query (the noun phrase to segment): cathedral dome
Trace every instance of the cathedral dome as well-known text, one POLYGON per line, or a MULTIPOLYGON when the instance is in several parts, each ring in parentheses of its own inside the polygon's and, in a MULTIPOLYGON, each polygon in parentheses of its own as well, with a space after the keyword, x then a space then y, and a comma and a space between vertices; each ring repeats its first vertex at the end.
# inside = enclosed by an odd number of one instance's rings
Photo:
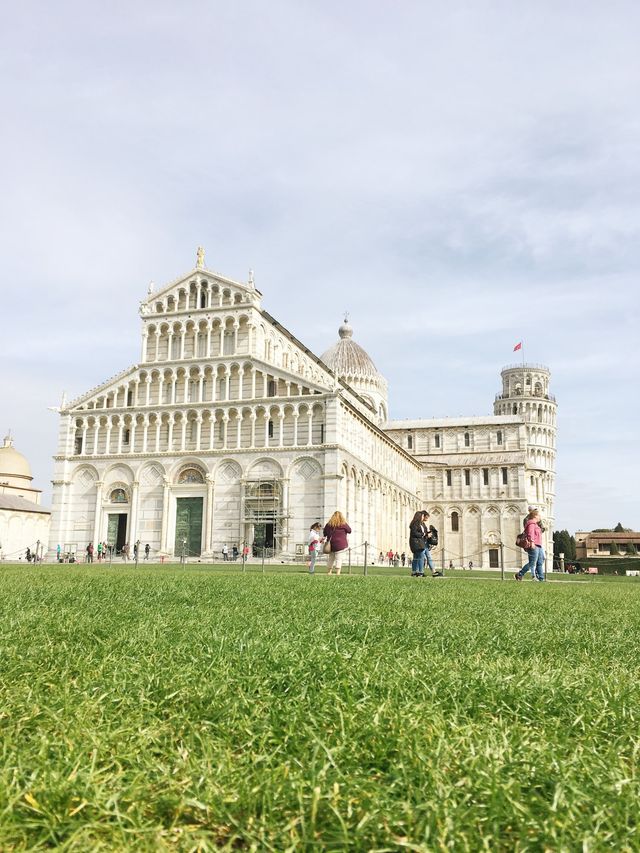
POLYGON ((33 479, 29 462, 25 456, 16 450, 13 446, 13 441, 8 434, 4 439, 4 444, 0 449, 0 481, 6 481, 6 477, 31 480, 33 479))
POLYGON ((378 423, 386 422, 388 409, 387 394, 387 382, 377 369, 371 358, 365 350, 353 340, 353 330, 346 318, 338 330, 339 341, 327 350, 321 357, 322 361, 332 370, 336 377, 343 380, 358 394, 366 401, 376 414, 376 419, 378 423))
POLYGON ((340 339, 337 343, 326 351, 321 357, 322 361, 340 378, 348 379, 361 377, 374 378, 381 377, 368 353, 352 339, 353 330, 345 318, 344 323, 340 326, 338 331, 340 339))

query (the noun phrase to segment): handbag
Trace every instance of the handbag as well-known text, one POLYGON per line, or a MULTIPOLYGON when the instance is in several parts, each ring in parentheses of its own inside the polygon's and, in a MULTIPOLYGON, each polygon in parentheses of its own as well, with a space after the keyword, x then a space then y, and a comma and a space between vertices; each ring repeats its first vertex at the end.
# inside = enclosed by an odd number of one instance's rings
POLYGON ((323 544, 323 546, 322 550, 324 554, 328 554, 331 553, 331 538, 329 537, 328 536, 323 544))
POLYGON ((524 549, 525 550, 529 550, 534 547, 532 542, 525 532, 521 532, 516 538, 515 542, 516 546, 524 549))

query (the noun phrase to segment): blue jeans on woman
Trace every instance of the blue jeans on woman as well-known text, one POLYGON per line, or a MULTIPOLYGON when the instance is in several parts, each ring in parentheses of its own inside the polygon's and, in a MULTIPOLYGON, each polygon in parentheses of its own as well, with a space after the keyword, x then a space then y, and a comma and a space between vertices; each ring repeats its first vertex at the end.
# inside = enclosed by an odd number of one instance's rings
POLYGON ((428 545, 425 550, 425 558, 427 565, 429 569, 433 574, 434 570, 434 566, 430 551, 432 551, 428 545))
POLYGON ((424 549, 419 552, 413 552, 413 557, 411 566, 412 570, 412 575, 424 575, 425 553, 426 553, 424 549))
POLYGON ((529 570, 533 574, 535 579, 539 581, 545 581, 544 570, 544 566, 545 556, 543 546, 534 546, 530 549, 527 549, 527 553, 529 558, 528 562, 518 573, 521 579, 529 570))

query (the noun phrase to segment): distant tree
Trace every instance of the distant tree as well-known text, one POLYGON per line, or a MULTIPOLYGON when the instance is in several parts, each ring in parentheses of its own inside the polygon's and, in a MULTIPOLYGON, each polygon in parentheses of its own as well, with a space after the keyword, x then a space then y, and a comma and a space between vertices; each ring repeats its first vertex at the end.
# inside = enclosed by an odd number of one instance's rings
POLYGON ((619 533, 621 532, 625 532, 625 529, 619 521, 615 527, 614 526, 613 532, 619 533))
POLYGON ((627 555, 632 556, 637 556, 638 552, 636 545, 633 543, 628 543, 626 549, 626 551, 627 555))
POLYGON ((571 555, 570 559, 575 561, 577 555, 576 548, 576 540, 574 535, 570 535, 570 551, 571 555))
POLYGON ((610 554, 616 556, 620 554, 619 548, 616 542, 614 540, 611 544, 610 549, 610 554))
POLYGON ((590 531, 593 533, 604 533, 613 532, 611 528, 597 528, 590 531))
POLYGON ((559 557, 560 553, 563 553, 566 560, 571 561, 575 559, 575 540, 566 529, 559 531, 555 531, 553 535, 554 551, 554 556, 559 557))

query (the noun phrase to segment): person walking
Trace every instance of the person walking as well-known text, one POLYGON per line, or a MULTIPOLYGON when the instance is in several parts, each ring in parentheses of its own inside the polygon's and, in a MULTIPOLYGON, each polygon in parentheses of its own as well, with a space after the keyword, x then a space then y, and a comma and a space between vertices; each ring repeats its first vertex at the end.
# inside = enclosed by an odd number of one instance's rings
POLYGON ((335 511, 330 518, 323 530, 324 537, 329 540, 330 545, 330 549, 328 560, 328 574, 332 575, 335 567, 335 574, 340 576, 342 565, 343 554, 348 549, 348 542, 347 535, 352 532, 345 518, 340 511, 335 511))
POLYGON ((92 542, 90 542, 87 547, 86 550, 86 556, 87 554, 86 561, 88 563, 93 563, 93 561, 94 547, 92 542))
POLYGON ((228 547, 226 543, 224 543, 222 547, 223 562, 224 561, 228 561, 228 547))
POLYGON ((149 543, 146 543, 144 550, 144 559, 148 561, 150 552, 150 547, 149 543))
POLYGON ((309 573, 314 575, 317 554, 324 539, 321 533, 322 526, 319 522, 315 522, 310 528, 308 542, 309 563, 308 564, 309 573))
POLYGON ((433 561, 431 554, 431 548, 436 546, 438 543, 438 536, 437 531, 433 525, 428 525, 427 523, 430 516, 428 512, 424 511, 424 518, 423 523, 426 529, 425 546, 425 560, 433 578, 442 576, 442 572, 436 570, 433 561))
POLYGON ((528 513, 524 528, 524 533, 531 543, 531 547, 527 549, 528 561, 519 571, 515 573, 515 579, 520 582, 528 570, 534 572, 534 580, 541 582, 545 581, 544 570, 544 566, 545 556, 542 544, 542 533, 539 522, 540 516, 538 511, 534 509, 528 513))

